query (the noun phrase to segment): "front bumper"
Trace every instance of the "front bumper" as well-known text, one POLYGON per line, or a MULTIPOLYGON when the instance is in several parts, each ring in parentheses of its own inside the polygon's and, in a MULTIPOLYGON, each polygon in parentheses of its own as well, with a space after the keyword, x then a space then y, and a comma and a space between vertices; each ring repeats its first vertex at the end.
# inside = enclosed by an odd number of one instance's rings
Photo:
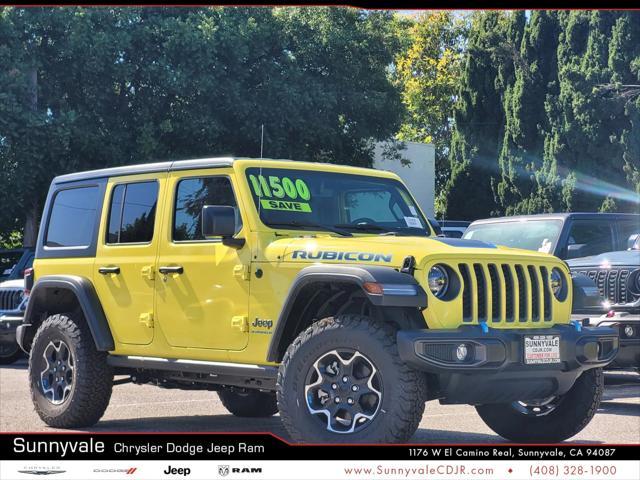
POLYGON ((619 334, 619 349, 618 353, 611 363, 606 368, 613 369, 640 368, 640 314, 631 314, 624 312, 616 312, 615 315, 610 317, 605 315, 595 316, 573 315, 572 319, 579 321, 585 326, 608 327, 616 330, 619 334))
POLYGON ((0 336, 11 335, 15 336, 16 331, 19 325, 23 324, 23 317, 21 316, 5 314, 0 314, 0 336))
POLYGON ((22 324, 23 320, 22 316, 4 315, 0 315, 0 344, 16 344, 16 333, 18 326, 22 324))
POLYGON ((400 358, 417 369, 437 375, 440 400, 447 403, 496 403, 545 398, 566 393, 584 370, 606 366, 617 354, 619 346, 618 331, 609 327, 587 328, 577 324, 559 325, 546 329, 496 329, 467 326, 452 330, 415 330, 398 332, 397 338, 400 358), (524 358, 524 335, 553 335, 559 337, 560 363, 526 364, 524 358), (455 348, 464 343, 469 353, 465 361, 458 361, 455 355, 455 348))

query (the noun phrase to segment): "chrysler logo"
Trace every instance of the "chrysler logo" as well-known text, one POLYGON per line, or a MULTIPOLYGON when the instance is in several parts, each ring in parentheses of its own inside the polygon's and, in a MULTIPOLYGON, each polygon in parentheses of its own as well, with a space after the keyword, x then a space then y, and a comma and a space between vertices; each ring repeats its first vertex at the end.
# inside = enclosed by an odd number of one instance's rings
POLYGON ((33 469, 31 470, 19 470, 18 472, 20 473, 36 475, 49 475, 56 474, 65 473, 65 470, 60 470, 38 469, 33 469))

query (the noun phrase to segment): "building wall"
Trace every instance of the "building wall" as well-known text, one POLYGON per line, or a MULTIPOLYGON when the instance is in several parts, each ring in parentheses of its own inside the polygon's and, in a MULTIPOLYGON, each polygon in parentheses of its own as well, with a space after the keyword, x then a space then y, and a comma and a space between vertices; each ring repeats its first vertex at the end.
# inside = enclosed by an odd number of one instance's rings
POLYGON ((426 215, 434 218, 435 185, 435 149, 432 144, 428 144, 413 142, 404 142, 406 149, 400 152, 403 157, 411 162, 407 165, 398 160, 389 160, 381 158, 384 144, 380 143, 376 145, 373 167, 377 169, 390 171, 399 175, 407 185, 415 198, 426 215))

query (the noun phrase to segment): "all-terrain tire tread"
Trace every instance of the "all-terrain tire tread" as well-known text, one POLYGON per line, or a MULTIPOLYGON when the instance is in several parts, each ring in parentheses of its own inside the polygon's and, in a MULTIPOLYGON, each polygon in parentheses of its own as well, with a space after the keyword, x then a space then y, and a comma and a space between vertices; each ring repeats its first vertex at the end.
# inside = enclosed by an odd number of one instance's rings
POLYGON ((384 438, 375 440, 380 442, 395 443, 407 441, 416 431, 424 413, 427 383, 425 376, 411 368, 400 359, 396 343, 396 328, 387 323, 374 321, 368 317, 354 314, 325 318, 317 321, 298 335, 286 351, 278 371, 276 387, 278 394, 278 405, 283 423, 293 440, 297 442, 304 442, 307 437, 291 419, 286 412, 292 409, 305 407, 296 404, 292 395, 285 395, 283 391, 284 379, 292 359, 303 344, 312 338, 332 329, 340 329, 346 332, 354 330, 362 330, 379 342, 381 346, 392 357, 397 377, 396 388, 400 390, 399 402, 396 406, 400 414, 392 416, 387 416, 384 438))
POLYGON ((604 390, 604 374, 601 368, 584 371, 569 391, 565 394, 561 404, 557 406, 555 410, 544 416, 530 417, 517 413, 508 405, 483 405, 476 407, 479 414, 485 423, 494 431, 503 437, 513 441, 525 443, 554 443, 563 441, 574 436, 585 428, 592 419, 600 404, 604 390))
MULTIPOLYGON (((72 396, 66 401, 73 402, 61 415, 53 415, 40 408, 35 396, 40 394, 34 387, 34 381, 30 382, 31 395, 37 412, 43 421, 48 425, 59 428, 78 428, 91 426, 98 422, 104 413, 109 403, 113 385, 113 371, 107 363, 107 353, 96 350, 92 336, 87 324, 81 319, 77 321, 73 319, 83 315, 80 313, 66 313, 52 315, 45 319, 38 329, 33 341, 33 346, 37 345, 40 339, 48 329, 58 329, 64 332, 72 341, 75 366, 77 375, 72 396)), ((34 366, 33 354, 29 361, 30 376, 34 366)))

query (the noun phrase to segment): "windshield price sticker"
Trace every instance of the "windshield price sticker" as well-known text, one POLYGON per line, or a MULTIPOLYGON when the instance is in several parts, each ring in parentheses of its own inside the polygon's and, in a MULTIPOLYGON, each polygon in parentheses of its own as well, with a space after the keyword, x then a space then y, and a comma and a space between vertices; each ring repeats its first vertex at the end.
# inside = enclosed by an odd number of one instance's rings
POLYGON ((308 201, 311 197, 310 191, 305 181, 301 179, 292 179, 288 177, 270 176, 257 175, 250 174, 249 178, 254 194, 261 199, 260 202, 261 207, 265 209, 291 211, 295 212, 310 213, 312 210, 308 201))
POLYGON ((539 364, 560 363, 560 337, 556 335, 536 335, 532 336, 524 336, 525 360, 525 364, 539 364))
POLYGON ((408 227, 417 228, 423 228, 423 226, 419 218, 413 217, 409 217, 405 216, 404 218, 405 222, 408 227))

